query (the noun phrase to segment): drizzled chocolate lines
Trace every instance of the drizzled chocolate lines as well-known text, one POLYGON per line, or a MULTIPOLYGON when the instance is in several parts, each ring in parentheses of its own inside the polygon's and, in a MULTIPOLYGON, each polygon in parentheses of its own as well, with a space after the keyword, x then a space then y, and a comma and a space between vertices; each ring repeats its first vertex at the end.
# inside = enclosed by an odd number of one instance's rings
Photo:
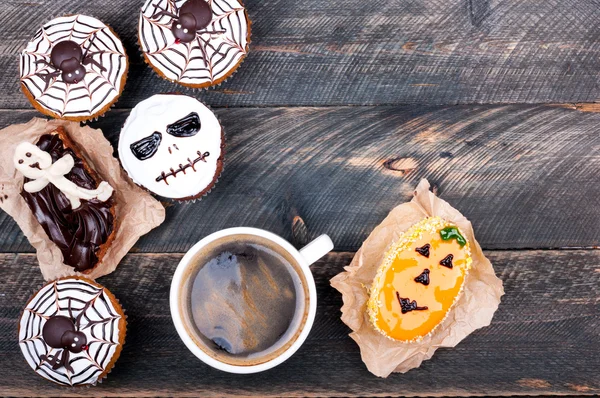
POLYGON ((119 322, 121 316, 110 301, 105 290, 76 279, 65 279, 56 281, 46 286, 32 298, 25 310, 19 334, 20 344, 29 363, 35 365, 35 371, 44 377, 62 385, 77 385, 86 384, 96 379, 106 368, 110 364, 115 348, 119 343, 119 322), (65 368, 53 369, 49 363, 43 360, 41 356, 49 356, 56 355, 58 350, 52 348, 43 343, 42 330, 44 322, 54 315, 68 316, 79 320, 81 326, 79 330, 84 331, 88 339, 88 350, 70 355, 69 364, 75 372, 67 372, 65 368))
POLYGON ((428 310, 428 306, 420 307, 418 306, 416 300, 412 300, 412 301, 408 298, 401 298, 399 292, 396 291, 396 295, 401 307, 401 311, 403 315, 404 314, 413 311, 417 311, 428 310))
POLYGON ((186 1, 156 0, 149 0, 142 9, 142 14, 140 24, 140 39, 143 51, 159 68, 170 80, 184 81, 194 84, 200 84, 206 81, 211 83, 225 75, 246 55, 247 39, 247 33, 242 26, 248 24, 244 8, 236 1, 213 0, 208 3, 211 5, 213 17, 207 27, 199 31, 197 39, 189 43, 176 43, 171 28, 172 18, 166 15, 154 18, 158 11, 165 10, 174 14, 176 8, 180 8, 186 1))
POLYGON ((124 50, 108 26, 93 18, 81 15, 55 18, 38 31, 29 46, 21 54, 21 81, 34 98, 42 107, 55 113, 62 117, 67 116, 89 115, 111 103, 120 91, 126 67, 126 56, 124 50), (97 59, 103 66, 104 70, 92 65, 86 68, 86 75, 83 80, 76 84, 67 85, 60 79, 51 79, 47 87, 45 78, 38 75, 43 72, 50 73, 51 68, 36 61, 49 59, 52 47, 57 43, 64 40, 71 40, 83 46, 89 46, 89 51, 102 53, 97 59), (96 38, 92 43, 91 37, 96 38))
POLYGON ((171 176, 176 177, 176 173, 183 172, 185 175, 185 170, 191 167, 194 172, 196 171, 195 164, 201 161, 206 163, 206 158, 211 154, 208 152, 201 153, 200 151, 197 151, 198 157, 193 161, 188 158, 188 163, 184 164, 180 164, 178 169, 171 168, 169 173, 162 172, 160 176, 156 178, 156 182, 164 181, 168 185, 167 178, 171 176))

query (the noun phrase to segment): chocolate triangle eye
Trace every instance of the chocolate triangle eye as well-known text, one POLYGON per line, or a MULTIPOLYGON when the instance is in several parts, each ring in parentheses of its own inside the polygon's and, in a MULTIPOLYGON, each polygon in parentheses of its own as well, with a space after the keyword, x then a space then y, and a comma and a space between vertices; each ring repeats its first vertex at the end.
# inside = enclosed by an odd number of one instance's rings
POLYGON ((198 113, 193 112, 188 115, 172 124, 168 125, 166 130, 168 134, 172 135, 176 137, 190 137, 196 135, 199 131, 201 127, 200 119, 198 113))
POLYGON ((445 267, 452 269, 453 267, 453 262, 452 264, 453 256, 452 254, 448 254, 445 258, 440 261, 439 264, 445 267))
POLYGON ((420 254, 427 258, 429 258, 431 245, 430 244, 426 244, 425 246, 419 247, 416 248, 415 251, 420 254))
POLYGON ((414 279, 415 281, 416 282, 421 283, 426 286, 429 285, 430 281, 429 274, 430 274, 430 270, 429 269, 425 269, 421 274, 414 279))
POLYGON ((130 148, 134 156, 138 159, 143 161, 153 156, 157 151, 160 144, 162 140, 162 134, 159 132, 155 132, 149 136, 135 142, 130 145, 130 148))

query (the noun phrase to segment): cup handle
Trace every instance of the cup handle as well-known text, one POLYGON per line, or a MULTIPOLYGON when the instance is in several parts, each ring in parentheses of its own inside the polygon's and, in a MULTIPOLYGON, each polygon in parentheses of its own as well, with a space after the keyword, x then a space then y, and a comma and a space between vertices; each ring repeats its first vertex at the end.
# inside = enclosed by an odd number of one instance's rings
POLYGON ((315 239, 309 243, 299 251, 301 255, 305 260, 309 266, 311 265, 334 249, 334 245, 331 239, 328 235, 324 234, 315 239))

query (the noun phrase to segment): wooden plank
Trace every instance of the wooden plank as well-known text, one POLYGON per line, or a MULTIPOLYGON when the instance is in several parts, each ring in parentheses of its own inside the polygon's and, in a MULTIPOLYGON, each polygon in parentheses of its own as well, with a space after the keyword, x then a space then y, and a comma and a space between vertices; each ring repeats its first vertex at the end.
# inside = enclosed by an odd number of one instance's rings
MULTIPOLYGON (((418 181, 426 176, 435 186, 439 195, 464 213, 473 222, 479 242, 487 249, 587 247, 600 246, 600 193, 598 186, 600 114, 549 106, 514 105, 510 106, 394 107, 258 108, 217 109, 217 113, 224 125, 227 137, 225 170, 215 189, 198 203, 168 203, 166 222, 141 240, 135 250, 147 252, 182 252, 207 234, 223 228, 243 225, 268 229, 300 244, 322 233, 329 233, 339 250, 355 251, 370 232, 394 206, 409 200, 418 181), (304 235, 292 234, 292 225, 297 217, 303 221, 304 235)), ((0 211, 0 252, 26 252, 32 250, 12 219, 0 211)), ((103 129, 114 146, 128 111, 116 110, 92 125, 103 129)), ((0 111, 0 126, 31 119, 37 113, 20 111, 0 111)))
POLYGON ((210 369, 190 354, 179 340, 170 318, 168 301, 170 278, 180 258, 181 254, 132 254, 127 256, 115 273, 99 280, 117 296, 127 311, 129 325, 125 348, 113 371, 103 385, 89 389, 64 390, 36 376, 25 362, 16 341, 16 325, 22 307, 34 290, 43 283, 33 254, 0 254, 1 285, 0 292, 0 392, 16 396, 78 394, 90 396, 155 395, 194 396, 221 395, 363 395, 400 395, 439 396, 443 395, 600 394, 598 315, 600 311, 600 252, 596 250, 574 250, 569 251, 500 251, 486 252, 505 285, 506 293, 491 326, 475 332, 454 349, 441 349, 419 369, 381 379, 370 374, 361 362, 358 347, 347 335, 349 330, 340 320, 341 295, 329 286, 329 280, 351 261, 352 253, 331 254, 313 267, 318 290, 318 310, 315 325, 306 343, 295 356, 277 368, 255 376, 231 375, 210 369))
MULTIPOLYGON (((600 10, 594 0, 566 1, 554 0, 542 1, 458 0, 438 1, 416 0, 365 3, 359 0, 308 0, 300 2, 292 0, 246 0, 247 7, 254 22, 251 53, 236 75, 220 87, 198 94, 212 106, 319 105, 426 103, 430 104, 539 102, 590 102, 599 99, 597 60, 600 50, 598 45, 600 10)), ((139 9, 144 1, 97 0, 92 2, 54 1, 50 10, 44 1, 14 0, 0 4, 0 81, 0 108, 22 108, 30 106, 20 92, 16 76, 18 68, 17 54, 42 24, 52 17, 68 13, 85 13, 96 16, 114 27, 123 40, 132 61, 129 83, 118 107, 130 107, 153 93, 176 90, 191 92, 161 79, 144 64, 139 52, 136 29, 139 9)))

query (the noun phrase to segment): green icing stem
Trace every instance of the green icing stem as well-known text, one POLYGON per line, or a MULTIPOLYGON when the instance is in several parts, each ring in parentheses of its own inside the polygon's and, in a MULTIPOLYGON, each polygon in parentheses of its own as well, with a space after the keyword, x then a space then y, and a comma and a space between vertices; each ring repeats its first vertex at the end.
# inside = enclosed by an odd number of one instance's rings
POLYGON ((447 241, 447 240, 456 239, 457 243, 462 247, 467 243, 465 239, 461 234, 457 227, 453 226, 449 226, 439 231, 442 240, 447 241))

